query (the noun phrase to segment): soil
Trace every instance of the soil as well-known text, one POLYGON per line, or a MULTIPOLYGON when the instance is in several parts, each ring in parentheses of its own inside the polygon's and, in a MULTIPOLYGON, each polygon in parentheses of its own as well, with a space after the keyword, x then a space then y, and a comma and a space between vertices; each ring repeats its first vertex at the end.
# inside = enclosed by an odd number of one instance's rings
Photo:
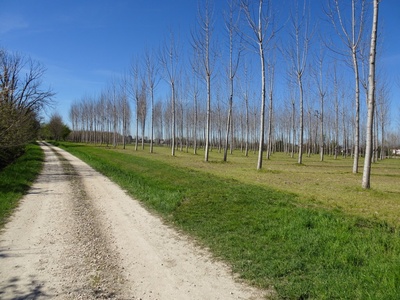
POLYGON ((263 299, 271 294, 267 291, 261 291, 243 283, 233 274, 228 266, 212 257, 206 249, 199 247, 189 238, 162 222, 160 218, 150 213, 115 184, 72 155, 59 148, 42 143, 41 146, 45 152, 45 161, 43 171, 0 234, 0 299, 175 299, 263 299))

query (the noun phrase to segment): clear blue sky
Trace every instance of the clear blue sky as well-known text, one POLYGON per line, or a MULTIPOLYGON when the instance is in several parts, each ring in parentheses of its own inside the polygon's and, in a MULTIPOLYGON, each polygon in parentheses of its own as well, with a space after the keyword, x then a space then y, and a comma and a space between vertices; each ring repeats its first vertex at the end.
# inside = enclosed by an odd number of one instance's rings
MULTIPOLYGON (((128 69, 134 55, 142 54, 145 48, 159 47, 163 40, 167 38, 170 28, 180 32, 181 39, 187 42, 191 30, 196 22, 197 8, 197 0, 41 0, 0 0, 0 47, 25 54, 43 63, 47 69, 45 84, 51 86, 56 93, 56 109, 63 117, 64 121, 68 122, 68 112, 71 102, 79 99, 85 94, 95 94, 101 91, 112 77, 119 76, 128 69)), ((399 87, 394 81, 400 82, 400 40, 399 36, 400 18, 400 0, 382 0, 380 21, 383 28, 382 35, 384 42, 383 62, 391 84, 393 114, 399 115, 399 87)), ((226 0, 216 0, 216 18, 221 19, 220 11, 225 7, 226 0)), ((311 0, 312 5, 319 8, 322 0, 311 0)), ((279 5, 285 1, 272 1, 279 5)))

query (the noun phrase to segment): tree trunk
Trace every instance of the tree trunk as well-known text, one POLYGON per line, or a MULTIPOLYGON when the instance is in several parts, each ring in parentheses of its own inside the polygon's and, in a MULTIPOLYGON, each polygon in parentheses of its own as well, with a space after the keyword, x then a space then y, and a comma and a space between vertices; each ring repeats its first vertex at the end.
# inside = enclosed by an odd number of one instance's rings
POLYGON ((265 84, 266 86, 265 71, 265 66, 264 51, 262 42, 260 42, 259 45, 259 49, 261 68, 262 89, 261 94, 261 104, 260 123, 259 144, 258 160, 257 164, 257 168, 259 171, 262 167, 263 152, 264 140, 265 117, 265 95, 266 89, 265 84))
POLYGON ((195 93, 194 96, 194 129, 193 146, 193 151, 196 156, 197 153, 197 126, 198 120, 197 103, 197 93, 195 93))
POLYGON ((144 143, 145 127, 145 119, 143 119, 142 122, 142 136, 141 147, 143 151, 144 149, 144 143))
POLYGON ((359 76, 358 61, 357 57, 357 53, 355 47, 353 47, 353 52, 352 50, 353 56, 353 64, 355 76, 355 131, 354 146, 353 169, 353 173, 358 173, 359 158, 360 138, 360 123, 359 119, 360 109, 360 97, 359 76))
POLYGON ((211 115, 211 78, 210 74, 207 74, 206 82, 207 84, 207 109, 206 116, 207 118, 206 123, 205 150, 205 162, 208 162, 209 157, 210 139, 210 135, 211 115))
POLYGON ((295 148, 295 103, 293 99, 292 102, 292 128, 291 132, 292 130, 291 152, 291 158, 295 157, 294 156, 295 148))
MULTIPOLYGON (((155 88, 151 87, 151 129, 150 146, 150 153, 153 153, 153 147, 154 129, 154 89, 155 88)), ((151 82, 150 84, 152 84, 151 82)))
POLYGON ((335 108, 335 143, 334 148, 335 146, 334 153, 334 159, 336 160, 338 155, 339 147, 339 108, 338 91, 338 87, 336 75, 336 66, 335 64, 334 75, 334 88, 335 108))
POLYGON ((246 158, 248 156, 249 146, 249 108, 248 99, 247 90, 246 92, 245 97, 246 117, 246 121, 245 119, 246 126, 245 149, 245 154, 246 158))
POLYGON ((384 136, 385 138, 384 123, 383 116, 382 114, 381 127, 381 149, 380 158, 381 160, 385 159, 386 155, 385 150, 385 140, 384 136))
POLYGON ((171 82, 171 90, 172 96, 171 100, 172 116, 172 136, 171 155, 174 156, 175 156, 175 148, 176 140, 175 142, 176 132, 176 120, 175 101, 175 87, 174 82, 171 82))
POLYGON ((269 111, 268 130, 268 135, 267 154, 267 159, 269 160, 271 155, 272 149, 272 128, 273 108, 273 96, 274 76, 274 66, 271 66, 271 69, 269 69, 270 76, 269 89, 270 87, 269 96, 269 111))
POLYGON ((321 116, 320 114, 321 123, 320 140, 320 161, 323 161, 324 159, 324 94, 321 94, 321 116))
POLYGON ((227 156, 229 141, 229 137, 232 119, 232 105, 233 91, 232 93, 233 87, 233 83, 231 83, 231 94, 229 100, 228 116, 227 120, 226 129, 225 143, 224 148, 224 152, 223 161, 227 162, 227 156))
POLYGON ((139 128, 138 130, 139 124, 139 97, 140 96, 136 95, 136 128, 135 145, 135 151, 139 150, 138 149, 138 136, 139 128))
POLYGON ((300 129, 299 144, 299 151, 298 164, 302 164, 303 149, 303 145, 304 127, 304 121, 303 102, 303 94, 304 96, 303 89, 302 80, 301 76, 298 76, 298 80, 300 97, 300 124, 299 131, 300 129))
POLYGON ((379 0, 373 0, 373 18, 371 36, 370 54, 369 61, 368 91, 368 113, 367 126, 366 149, 363 174, 362 183, 362 188, 366 189, 370 189, 370 182, 371 164, 372 154, 373 124, 375 104, 375 68, 376 50, 377 38, 378 22, 379 0))

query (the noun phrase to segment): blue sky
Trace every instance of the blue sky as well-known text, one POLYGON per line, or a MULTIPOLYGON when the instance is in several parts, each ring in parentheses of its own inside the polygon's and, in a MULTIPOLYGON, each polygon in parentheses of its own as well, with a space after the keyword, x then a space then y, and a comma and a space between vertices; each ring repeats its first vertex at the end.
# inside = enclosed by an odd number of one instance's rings
MULTIPOLYGON (((183 42, 187 44, 191 30, 196 23, 197 7, 197 0, 57 0, 0 0, 0 47, 25 54, 43 63, 47 70, 44 80, 46 85, 50 85, 57 94, 55 110, 63 116, 65 122, 68 122, 68 111, 71 103, 79 99, 85 94, 95 94, 100 92, 113 77, 117 77, 127 70, 134 56, 142 54, 145 48, 158 48, 167 37, 171 28, 179 33, 183 42)), ((384 50, 382 60, 391 83, 392 113, 399 116, 399 87, 394 81, 400 82, 400 41, 398 32, 400 23, 400 2, 396 0, 382 0, 380 20, 383 30, 384 50)), ((221 19, 220 11, 225 7, 225 0, 216 0, 216 18, 221 19)), ((319 10, 321 0, 310 0, 315 10, 319 10)), ((282 3, 286 1, 278 1, 274 3, 282 3)))
POLYGON ((191 1, 154 1, 138 0, 119 0, 115 1, 103 0, 84 1, 80 0, 40 0, 36 1, 26 0, 0 0, 0 46, 12 51, 16 51, 29 56, 43 63, 47 69, 45 83, 51 86, 56 93, 57 104, 56 109, 68 121, 68 110, 71 102, 80 98, 85 94, 94 94, 100 92, 113 77, 118 77, 128 68, 134 56, 142 53, 145 48, 158 47, 168 34, 169 28, 174 28, 190 26, 196 15, 196 3, 191 1))

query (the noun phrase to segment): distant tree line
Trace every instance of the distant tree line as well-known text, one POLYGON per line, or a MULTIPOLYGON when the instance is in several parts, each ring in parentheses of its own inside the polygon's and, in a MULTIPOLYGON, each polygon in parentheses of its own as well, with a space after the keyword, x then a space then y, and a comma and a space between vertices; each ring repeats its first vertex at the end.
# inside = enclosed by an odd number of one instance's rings
POLYGON ((53 116, 52 114, 48 123, 42 123, 40 127, 41 127, 38 135, 40 139, 48 140, 61 141, 65 141, 70 134, 71 132, 70 128, 63 122, 62 118, 58 113, 54 113, 53 116))
POLYGON ((0 169, 18 157, 24 150, 26 144, 36 139, 40 128, 39 114, 45 107, 50 105, 54 94, 51 89, 43 88, 42 79, 45 69, 40 63, 29 58, 16 53, 12 53, 0 48, 0 169))
MULTIPOLYGON (((126 86, 115 82, 97 98, 88 96, 84 96, 81 100, 71 105, 69 116, 72 126, 72 131, 68 138, 72 141, 111 145, 115 146, 118 144, 126 145, 128 135, 130 135, 131 110, 127 93, 126 86)), ((140 109, 137 115, 145 129, 147 109, 144 105, 147 105, 147 95, 142 91, 137 94, 140 109)))

